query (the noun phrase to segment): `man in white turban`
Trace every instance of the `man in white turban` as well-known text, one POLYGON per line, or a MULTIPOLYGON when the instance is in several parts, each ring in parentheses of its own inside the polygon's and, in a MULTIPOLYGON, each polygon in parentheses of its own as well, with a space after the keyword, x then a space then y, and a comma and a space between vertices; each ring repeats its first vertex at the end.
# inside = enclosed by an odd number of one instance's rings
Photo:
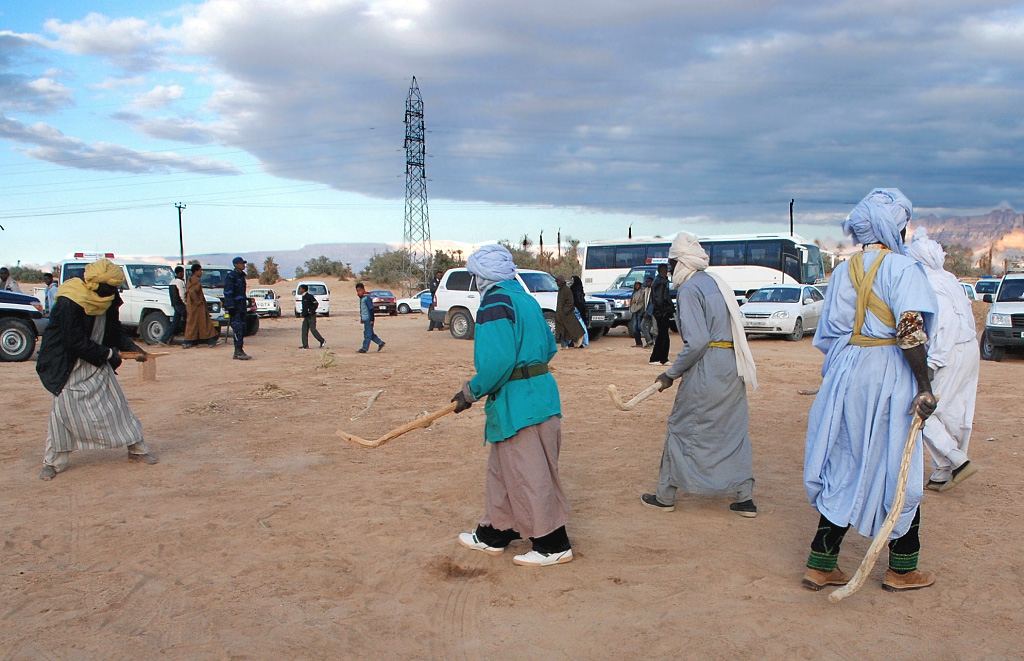
POLYGON ((673 282, 677 288, 676 321, 684 346, 672 365, 658 377, 664 391, 678 378, 680 383, 669 419, 657 491, 643 494, 641 498, 643 505, 663 511, 673 511, 677 491, 706 495, 729 494, 737 497, 729 509, 745 517, 756 518, 757 510, 752 497, 754 484, 751 445, 748 428, 747 384, 756 389, 756 370, 746 339, 734 293, 719 275, 707 272, 708 256, 693 236, 680 231, 670 248, 669 257, 673 282))
POLYGON ((558 350, 540 305, 519 283, 511 254, 501 245, 487 245, 474 252, 466 263, 482 295, 474 332, 474 359, 476 374, 455 394, 456 414, 466 410, 476 401, 486 397, 484 438, 489 450, 484 514, 475 530, 458 535, 461 546, 499 557, 513 541, 525 537, 532 541, 532 551, 513 557, 513 564, 536 567, 568 563, 574 558, 566 529, 569 507, 557 472, 561 438, 559 390, 547 364, 558 350))
POLYGON ((971 302, 964 294, 962 286, 954 275, 944 269, 945 253, 939 243, 928 238, 926 228, 920 227, 914 231, 913 241, 907 248, 906 254, 923 265, 929 281, 937 294, 938 308, 937 323, 928 343, 928 366, 933 374, 932 388, 939 402, 935 412, 927 421, 923 429, 924 443, 933 459, 933 472, 925 488, 944 492, 963 482, 977 471, 967 456, 975 408, 980 362, 974 317, 971 302))
MULTIPOLYGON (((934 331, 937 300, 921 265, 903 254, 903 234, 912 212, 911 202, 896 189, 875 189, 853 209, 842 227, 864 248, 833 271, 813 344, 826 355, 822 369, 823 381, 810 412, 806 439, 804 479, 808 499, 820 514, 802 585, 816 591, 828 585, 843 585, 850 579, 837 566, 842 539, 851 525, 862 535, 873 536, 882 525, 894 500, 901 458, 914 413, 926 419, 936 408, 927 368, 926 343, 934 331)), ((905 500, 889 542, 889 567, 882 586, 891 592, 929 587, 935 580, 934 572, 918 570, 920 509, 923 478, 922 447, 918 440, 912 456, 905 500)))

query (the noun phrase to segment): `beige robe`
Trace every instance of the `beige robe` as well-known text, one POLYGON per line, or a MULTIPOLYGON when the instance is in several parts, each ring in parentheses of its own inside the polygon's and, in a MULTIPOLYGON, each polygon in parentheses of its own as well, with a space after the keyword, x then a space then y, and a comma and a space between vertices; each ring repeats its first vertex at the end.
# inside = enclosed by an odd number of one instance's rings
POLYGON ((205 297, 199 276, 193 275, 188 280, 185 299, 187 312, 187 317, 184 340, 188 342, 204 341, 217 336, 219 332, 214 326, 207 308, 205 297))

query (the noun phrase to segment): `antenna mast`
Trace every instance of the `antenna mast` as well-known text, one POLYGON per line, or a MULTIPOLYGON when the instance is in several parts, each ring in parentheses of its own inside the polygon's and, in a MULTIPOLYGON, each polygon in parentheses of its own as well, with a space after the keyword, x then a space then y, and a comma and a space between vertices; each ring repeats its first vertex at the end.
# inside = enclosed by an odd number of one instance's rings
POLYGON ((429 280, 429 271, 433 255, 430 234, 425 171, 425 138, 423 101, 414 75, 407 95, 405 116, 406 182, 404 234, 404 247, 406 255, 403 261, 403 286, 411 290, 417 290, 429 280))

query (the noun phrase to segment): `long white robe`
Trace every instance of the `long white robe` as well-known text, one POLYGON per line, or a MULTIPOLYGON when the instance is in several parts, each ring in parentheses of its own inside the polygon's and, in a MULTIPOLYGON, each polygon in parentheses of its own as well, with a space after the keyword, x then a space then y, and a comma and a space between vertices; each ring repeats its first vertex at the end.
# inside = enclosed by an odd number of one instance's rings
MULTIPOLYGON (((823 382, 810 411, 806 441, 804 480, 808 500, 829 520, 838 526, 853 525, 862 535, 871 536, 880 527, 893 501, 900 461, 912 417, 907 413, 917 392, 917 383, 900 349, 895 346, 863 347, 849 344, 854 322, 856 294, 849 275, 849 261, 834 269, 813 344, 826 355, 822 370, 823 382)), ((923 313, 926 334, 933 333, 937 301, 921 265, 904 255, 888 254, 874 278, 873 290, 898 318, 905 310, 923 313)), ((905 503, 891 537, 900 537, 908 531, 916 509, 923 496, 923 450, 919 439, 913 453, 905 503)), ((896 332, 867 311, 862 334, 877 338, 895 338, 896 332)), ((863 266, 866 271, 878 256, 877 252, 865 251, 863 266)))

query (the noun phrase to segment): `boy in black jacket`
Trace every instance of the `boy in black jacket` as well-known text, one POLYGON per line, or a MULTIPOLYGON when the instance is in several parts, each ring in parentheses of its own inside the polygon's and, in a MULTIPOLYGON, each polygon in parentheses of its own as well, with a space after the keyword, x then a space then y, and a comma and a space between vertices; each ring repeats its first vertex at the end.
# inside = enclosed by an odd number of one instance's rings
POLYGON ((319 304, 315 296, 309 293, 308 286, 303 284, 299 286, 299 292, 301 295, 301 316, 303 317, 302 328, 302 343, 299 349, 308 349, 308 336, 311 331, 315 339, 319 341, 320 347, 323 348, 325 344, 325 340, 316 328, 317 318, 317 311, 319 304))

